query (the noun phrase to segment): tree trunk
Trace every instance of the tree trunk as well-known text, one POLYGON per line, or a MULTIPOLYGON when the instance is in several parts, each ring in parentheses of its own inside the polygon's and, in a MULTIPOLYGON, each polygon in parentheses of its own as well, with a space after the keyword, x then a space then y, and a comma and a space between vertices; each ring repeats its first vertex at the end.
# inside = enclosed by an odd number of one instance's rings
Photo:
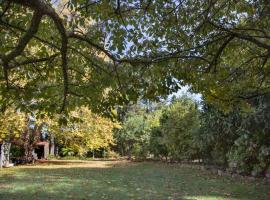
POLYGON ((50 155, 56 156, 55 155, 55 149, 54 136, 55 135, 51 134, 50 143, 50 155))
POLYGON ((0 144, 0 168, 2 168, 3 164, 3 146, 4 145, 0 144))
POLYGON ((2 145, 1 146, 0 162, 0 168, 4 167, 8 167, 9 165, 9 159, 10 151, 11 143, 10 143, 3 141, 2 145))

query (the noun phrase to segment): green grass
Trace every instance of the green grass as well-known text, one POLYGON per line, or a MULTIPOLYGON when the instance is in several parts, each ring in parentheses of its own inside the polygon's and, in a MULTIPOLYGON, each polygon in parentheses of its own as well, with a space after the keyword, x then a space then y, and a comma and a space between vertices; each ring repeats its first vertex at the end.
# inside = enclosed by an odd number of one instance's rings
POLYGON ((150 199, 148 200, 165 199, 200 200, 270 200, 270 186, 262 183, 246 181, 237 181, 230 178, 219 177, 194 169, 189 169, 182 166, 153 163, 131 163, 123 162, 119 163, 107 161, 91 161, 83 163, 71 163, 64 165, 61 163, 49 165, 26 166, 0 170, 0 199, 10 200, 14 199, 19 200, 57 199, 71 199, 78 200, 89 199, 93 200, 98 199, 113 199, 117 200, 126 199, 150 199))

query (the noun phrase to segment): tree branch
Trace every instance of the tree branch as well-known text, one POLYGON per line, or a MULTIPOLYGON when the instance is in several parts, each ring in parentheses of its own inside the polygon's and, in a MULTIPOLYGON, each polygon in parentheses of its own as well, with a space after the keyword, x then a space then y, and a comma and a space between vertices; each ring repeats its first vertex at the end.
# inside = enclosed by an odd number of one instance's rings
POLYGON ((227 28, 225 28, 222 26, 214 23, 209 20, 208 23, 216 28, 217 28, 221 30, 229 33, 242 40, 244 40, 252 43, 260 47, 265 49, 270 50, 270 45, 267 44, 262 42, 259 40, 249 35, 244 34, 236 32, 227 28))
POLYGON ((61 49, 60 49, 62 60, 62 68, 64 87, 64 94, 63 101, 61 109, 61 112, 65 110, 68 92, 68 76, 67 55, 67 50, 68 38, 66 32, 66 30, 63 24, 62 20, 52 7, 46 2, 42 0, 11 0, 16 3, 30 8, 36 11, 34 12, 37 13, 42 16, 42 15, 46 15, 52 19, 54 21, 55 25, 61 36, 61 49))
POLYGON ((41 58, 31 59, 26 60, 22 62, 18 63, 21 67, 21 65, 33 64, 41 62, 50 61, 52 60, 60 54, 58 53, 56 54, 54 54, 48 57, 41 58))
POLYGON ((6 7, 4 8, 2 13, 0 13, 0 18, 2 18, 8 10, 10 7, 11 3, 12 2, 8 1, 6 7))
POLYGON ((217 61, 221 55, 223 51, 229 43, 233 40, 234 36, 235 35, 230 35, 232 36, 228 36, 230 37, 226 40, 225 41, 219 48, 211 62, 207 70, 209 73, 210 71, 212 67, 212 66, 216 66, 217 62, 217 61))
MULTIPOLYGON (((0 24, 3 26, 12 30, 13 29, 23 32, 27 32, 28 31, 20 27, 13 24, 7 23, 9 22, 3 21, 1 18, 0 20, 0 24)), ((55 49, 60 50, 60 48, 54 44, 39 37, 35 35, 32 37, 37 40, 38 41, 39 41, 44 44, 55 49)))
POLYGON ((4 62, 8 62, 13 59, 20 55, 22 53, 26 46, 36 33, 37 33, 39 25, 41 21, 42 15, 40 12, 36 11, 35 11, 32 18, 30 26, 28 30, 23 37, 19 40, 18 44, 13 51, 6 55, 2 58, 4 62))
POLYGON ((73 33, 68 33, 68 37, 71 38, 77 39, 83 41, 87 43, 91 46, 102 52, 107 56, 113 61, 118 61, 118 59, 108 51, 106 50, 101 46, 93 42, 89 39, 84 36, 78 34, 71 32, 73 33))
POLYGON ((9 86, 8 75, 9 63, 10 61, 20 55, 24 50, 26 46, 33 37, 34 35, 38 30, 38 28, 42 18, 42 14, 40 12, 36 11, 35 11, 32 18, 31 23, 29 28, 25 34, 19 41, 17 45, 14 50, 9 53, 9 54, 1 56, 2 62, 3 62, 3 66, 4 74, 7 86, 8 88, 9 86))

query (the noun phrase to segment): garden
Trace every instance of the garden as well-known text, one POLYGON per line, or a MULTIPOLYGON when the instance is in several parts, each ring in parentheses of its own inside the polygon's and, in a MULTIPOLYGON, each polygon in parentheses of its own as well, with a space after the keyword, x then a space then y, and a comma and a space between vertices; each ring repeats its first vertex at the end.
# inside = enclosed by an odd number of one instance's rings
POLYGON ((209 200, 213 199, 230 200, 270 200, 270 59, 270 6, 267 0, 202 0, 198 1, 186 0, 0 0, 0 199, 158 199, 209 200))

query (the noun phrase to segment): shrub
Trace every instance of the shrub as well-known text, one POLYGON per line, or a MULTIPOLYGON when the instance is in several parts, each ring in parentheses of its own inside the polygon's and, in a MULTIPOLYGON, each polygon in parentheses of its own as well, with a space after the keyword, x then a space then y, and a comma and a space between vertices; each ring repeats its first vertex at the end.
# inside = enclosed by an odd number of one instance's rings
POLYGON ((122 156, 118 155, 120 154, 116 152, 111 150, 107 150, 109 151, 106 151, 105 156, 104 154, 105 158, 119 158, 122 156))
POLYGON ((65 156, 63 157, 68 156, 74 156, 75 153, 73 149, 68 147, 63 147, 60 152, 62 156, 65 156))

